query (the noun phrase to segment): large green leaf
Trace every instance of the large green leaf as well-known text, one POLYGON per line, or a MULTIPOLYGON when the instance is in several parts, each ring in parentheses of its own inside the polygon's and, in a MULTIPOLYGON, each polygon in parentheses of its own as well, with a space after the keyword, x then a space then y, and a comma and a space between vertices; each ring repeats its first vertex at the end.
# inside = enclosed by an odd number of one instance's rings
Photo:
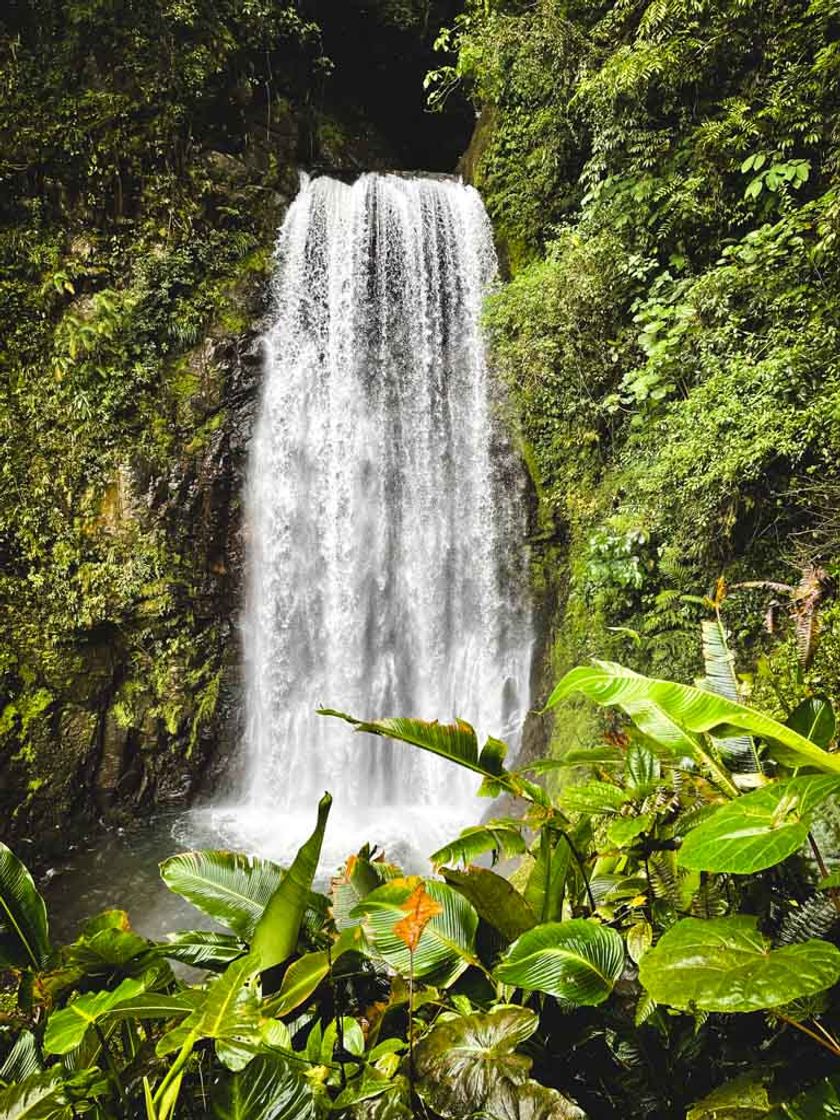
POLYGON ((840 778, 817 775, 808 775, 770 784, 742 796, 722 806, 705 819, 686 836, 678 856, 678 863, 691 869, 746 874, 775 865, 797 851, 807 839, 813 811, 820 803, 840 791, 840 778))
POLYGON ((245 944, 238 936, 212 931, 195 930, 168 935, 167 942, 159 944, 155 950, 157 955, 166 957, 194 967, 222 970, 233 961, 245 955, 248 949, 245 944))
MULTIPOLYGON (((739 702, 739 692, 734 657, 729 649, 724 628, 719 618, 702 621, 702 643, 706 675, 705 686, 711 691, 732 701, 739 702)), ((759 764, 754 742, 748 734, 718 740, 717 745, 725 759, 738 770, 759 770, 759 764)))
POLYGON ((827 748, 834 738, 836 731, 836 718, 830 701, 821 697, 810 697, 800 703, 786 721, 786 725, 812 742, 823 748, 827 748))
POLYGON ((481 854, 490 851, 494 852, 494 858, 505 858, 524 853, 527 849, 520 825, 497 822, 490 822, 485 825, 469 827, 461 832, 458 838, 434 852, 429 858, 434 867, 458 863, 468 865, 481 854))
POLYGON ((265 970, 283 962, 295 951, 302 920, 309 902, 313 880, 317 870, 324 834, 332 800, 326 792, 319 803, 315 830, 298 851, 293 862, 271 898, 255 929, 251 948, 252 954, 260 960, 261 969, 265 970))
POLYGON ((61 1070, 55 1068, 30 1077, 25 1081, 0 1090, 0 1119, 5 1120, 69 1120, 73 1114, 64 1091, 61 1070))
POLYGON ((531 1059, 515 1051, 538 1027, 538 1019, 534 1012, 520 1007, 498 1006, 489 1012, 442 1018, 417 1045, 415 1055, 418 1092, 436 1114, 449 1120, 461 1120, 468 1116, 485 1116, 500 1120, 571 1120, 582 1116, 581 1112, 558 1094, 544 1090, 529 1080, 531 1059))
POLYGON ((47 966, 51 952, 45 903, 26 867, 5 844, 0 843, 0 967, 25 967, 41 970, 47 966))
POLYGON ((258 1055, 242 1071, 222 1077, 214 1086, 211 1098, 212 1116, 219 1120, 313 1120, 316 1115, 315 1100, 311 1089, 298 1068, 279 1055, 258 1055))
POLYGON ((765 1082, 750 1075, 744 1075, 717 1088, 690 1108, 686 1116, 686 1120, 759 1120, 766 1118, 771 1108, 771 1105, 765 1082))
POLYGON ((624 947, 620 934, 589 919, 573 919, 565 922, 543 924, 523 934, 511 947, 494 972, 495 978, 503 983, 531 990, 541 991, 578 1005, 593 1005, 601 1003, 609 996, 624 967, 624 947))
POLYGON ((81 1042, 88 1028, 101 1021, 105 1015, 119 1004, 131 1000, 142 993, 144 985, 142 980, 125 979, 115 990, 82 994, 62 1009, 54 1012, 49 1018, 44 1038, 44 1050, 48 1053, 60 1055, 67 1054, 81 1042))
POLYGON ((393 880, 376 889, 354 908, 351 916, 361 920, 372 949, 403 977, 409 975, 410 957, 407 946, 394 931, 395 925, 407 916, 403 904, 422 881, 427 892, 442 908, 442 912, 434 916, 425 927, 414 954, 414 974, 418 977, 433 977, 437 984, 450 983, 475 960, 475 938, 478 922, 476 911, 464 898, 450 887, 437 881, 411 877, 393 880))
POLYGON ((544 922, 558 920, 562 917, 563 902, 572 858, 571 843, 564 834, 546 825, 542 830, 535 855, 535 861, 524 890, 524 898, 540 921, 544 922))
POLYGON ((499 931, 506 940, 512 941, 536 924, 537 919, 533 911, 522 895, 516 890, 508 880, 488 869, 473 866, 463 871, 446 868, 442 870, 443 877, 447 883, 467 899, 482 919, 499 931))
POLYGON ((618 814, 629 795, 618 786, 608 782, 594 781, 570 784, 561 791, 559 798, 560 807, 567 813, 599 814, 618 814))
POLYGON ((813 940, 773 950, 757 928, 757 918, 748 916, 704 920, 689 918, 678 921, 640 961, 639 980, 656 1001, 676 1008, 726 1012, 748 1012, 775 1007, 829 988, 840 978, 840 950, 826 941, 813 940))
POLYGON ((159 1039, 156 1048, 157 1056, 164 1056, 181 1048, 188 1039, 195 1041, 205 1038, 224 1041, 259 1040, 260 1019, 258 1002, 250 983, 259 970, 259 960, 252 954, 230 964, 225 972, 211 981, 198 1005, 186 1019, 159 1039))
POLYGON ((550 709, 574 692, 580 692, 602 706, 617 706, 627 713, 645 734, 676 751, 696 757, 698 746, 697 735, 707 733, 720 738, 731 736, 734 728, 765 739, 770 743, 782 745, 786 760, 795 759, 798 765, 809 765, 828 772, 840 772, 840 754, 829 754, 795 731, 760 712, 716 694, 688 685, 645 677, 614 663, 594 661, 591 666, 580 666, 567 673, 551 694, 545 709, 550 709))
POLYGON ((476 733, 471 725, 459 719, 450 724, 444 724, 413 719, 397 718, 366 722, 344 713, 329 709, 320 709, 319 714, 340 718, 354 726, 357 731, 370 733, 410 744, 440 756, 487 777, 496 778, 504 774, 503 762, 507 748, 504 743, 496 739, 489 738, 483 749, 479 751, 476 733))
POLYGON ((204 850, 178 854, 163 862, 160 869, 162 878, 169 889, 185 898, 205 914, 225 925, 245 941, 250 941, 264 910, 283 877, 283 869, 271 861, 228 851, 204 850))

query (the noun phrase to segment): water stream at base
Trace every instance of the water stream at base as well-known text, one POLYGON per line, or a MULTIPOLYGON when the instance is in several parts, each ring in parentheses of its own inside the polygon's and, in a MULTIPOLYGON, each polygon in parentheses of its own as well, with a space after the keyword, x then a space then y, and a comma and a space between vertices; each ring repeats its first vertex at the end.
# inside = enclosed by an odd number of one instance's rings
POLYGON ((366 174, 352 185, 327 178, 305 179, 281 229, 277 249, 274 324, 266 337, 265 383, 249 468, 246 502, 248 588, 243 627, 247 692, 246 787, 239 803, 211 810, 212 823, 230 843, 283 858, 311 831, 316 801, 327 788, 336 799, 324 858, 339 860, 366 839, 384 844, 396 858, 429 851, 479 815, 471 776, 428 754, 352 732, 347 725, 315 714, 322 704, 365 718, 400 715, 445 719, 458 715, 486 733, 517 742, 528 701, 532 634, 527 590, 526 497, 523 472, 504 435, 479 329, 482 300, 497 270, 490 225, 477 191, 452 179, 366 174))

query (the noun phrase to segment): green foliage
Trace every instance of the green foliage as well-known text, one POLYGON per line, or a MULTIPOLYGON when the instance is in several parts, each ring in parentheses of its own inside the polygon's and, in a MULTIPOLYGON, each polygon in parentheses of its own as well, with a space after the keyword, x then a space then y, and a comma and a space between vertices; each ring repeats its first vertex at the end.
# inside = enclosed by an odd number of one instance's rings
POLYGON ((740 916, 720 919, 683 919, 666 932, 656 946, 645 954, 640 965, 640 981, 656 1001, 679 1008, 724 1012, 747 1012, 786 1004, 834 985, 840 977, 840 949, 824 941, 816 940, 772 950, 756 928, 756 918, 740 916))
MULTIPOLYGON (((492 789, 522 799, 521 815, 479 827, 440 851, 459 862, 492 849, 495 828, 520 832, 524 854, 506 840, 509 860, 521 860, 508 881, 486 867, 440 868, 445 881, 473 905, 479 921, 471 965, 448 989, 458 1015, 468 1015, 459 989, 477 969, 497 986, 483 988, 487 1008, 517 998, 540 1014, 542 1058, 536 1080, 576 1097, 595 1114, 633 1117, 739 1115, 754 1117, 787 1114, 803 1078, 820 1083, 826 1053, 840 1055, 835 1023, 840 960, 836 884, 836 832, 819 828, 837 793, 832 704, 819 698, 786 724, 751 705, 720 619, 723 588, 706 605, 716 616, 701 627, 706 676, 697 686, 649 678, 610 662, 572 669, 551 694, 550 708, 574 691, 625 716, 608 730, 606 742, 493 775, 492 789), (552 774, 588 760, 595 776, 550 796, 523 775, 552 774), (756 1069, 756 1054, 775 1055, 756 1069)), ((435 1069, 475 1058, 465 1022, 452 1015, 420 1038, 416 1055, 432 1055, 435 1069)), ((452 1078, 423 1096, 443 1117, 460 1115, 452 1078)), ((488 1065, 458 1074, 481 1099, 488 1065)), ((528 1115, 522 1083, 499 1116, 528 1115)), ((476 744, 468 753, 450 752, 451 762, 474 769, 476 744)), ((383 719, 372 726, 403 738, 403 723, 383 719)), ((411 733, 416 745, 428 750, 422 736, 411 733)), ((476 1000, 477 978, 466 989, 476 1000)), ((484 1062, 495 1061, 489 1041, 484 1062)), ((411 962, 402 949, 402 973, 411 962)), ((477 1015, 484 1032, 493 1024, 477 1015)))
MULTIPOLYGON (((838 563, 838 444, 838 129, 840 70, 833 5, 800 0, 720 0, 716 3, 543 0, 528 6, 511 0, 471 0, 444 42, 460 55, 443 82, 460 82, 482 113, 465 168, 482 191, 513 275, 489 300, 487 323, 494 362, 508 385, 541 503, 536 585, 552 584, 560 601, 553 664, 558 674, 597 650, 614 661, 626 657, 629 632, 638 633, 633 666, 658 676, 694 676, 699 668, 690 634, 698 613, 680 594, 750 570, 787 581, 790 562, 838 563)), ((754 647, 761 639, 755 622, 744 634, 754 647)), ((827 689, 837 689, 836 665, 827 689)))
POLYGON ((577 1005, 599 1004, 607 999, 624 966, 624 949, 621 938, 615 931, 585 919, 574 919, 561 923, 545 923, 523 934, 512 946, 495 970, 496 978, 509 985, 543 992, 577 1005))

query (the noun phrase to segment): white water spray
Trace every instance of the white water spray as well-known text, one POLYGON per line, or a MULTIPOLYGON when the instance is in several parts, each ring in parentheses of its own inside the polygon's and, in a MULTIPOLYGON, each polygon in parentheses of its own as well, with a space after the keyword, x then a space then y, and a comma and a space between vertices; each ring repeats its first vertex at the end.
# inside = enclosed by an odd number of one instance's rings
POLYGON ((497 269, 490 227, 478 193, 452 180, 369 174, 351 186, 326 178, 305 180, 279 234, 273 326, 266 337, 267 357, 262 401, 252 449, 246 497, 248 588, 243 628, 248 716, 244 805, 216 812, 216 825, 250 849, 283 857, 311 830, 315 804, 325 788, 335 796, 325 858, 335 863, 366 840, 385 845, 390 856, 412 861, 481 816, 470 775, 423 752, 353 732, 347 724, 315 715, 322 704, 366 718, 400 715, 431 719, 458 716, 515 745, 528 706, 532 634, 527 590, 526 497, 522 473, 497 418, 479 328, 482 299, 497 269))

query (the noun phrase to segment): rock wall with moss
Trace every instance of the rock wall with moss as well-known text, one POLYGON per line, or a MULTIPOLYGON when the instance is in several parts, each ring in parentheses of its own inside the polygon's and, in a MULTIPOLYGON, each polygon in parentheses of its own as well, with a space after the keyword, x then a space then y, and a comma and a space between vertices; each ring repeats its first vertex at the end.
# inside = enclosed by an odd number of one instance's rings
POLYGON ((469 111, 462 104, 440 122, 424 112, 422 85, 437 27, 457 11, 447 0, 356 0, 340 5, 312 0, 25 0, 0 14, 0 223, 0 443, 0 815, 3 837, 28 833, 45 846, 66 836, 66 824, 182 800, 210 782, 241 732, 237 627, 243 564, 240 492, 261 370, 259 331, 267 305, 273 242, 302 167, 317 170, 416 166, 451 169, 468 135, 469 111))
MULTIPOLYGON (((431 95, 441 103, 453 89, 468 89, 482 116, 462 166, 483 192, 506 260, 508 279, 490 302, 486 318, 497 366, 512 388, 522 440, 541 499, 541 529, 535 541, 537 580, 552 589, 557 601, 543 686, 589 655, 610 658, 662 676, 690 679, 699 671, 697 622, 720 575, 729 582, 723 612, 737 645, 759 664, 753 687, 766 690, 762 658, 769 655, 809 689, 835 692, 840 684, 840 630, 831 592, 840 561, 840 361, 840 194, 840 12, 830 0, 535 0, 471 0, 447 37, 460 57, 436 71, 431 95), (816 614, 822 619, 822 642, 799 661, 795 644, 816 614), (734 588, 758 579, 794 588, 734 588), (772 645, 762 626, 770 610, 776 632, 772 645)), ((589 735, 587 717, 565 716, 555 746, 589 735)), ((784 697, 764 697, 782 711, 784 697)))

